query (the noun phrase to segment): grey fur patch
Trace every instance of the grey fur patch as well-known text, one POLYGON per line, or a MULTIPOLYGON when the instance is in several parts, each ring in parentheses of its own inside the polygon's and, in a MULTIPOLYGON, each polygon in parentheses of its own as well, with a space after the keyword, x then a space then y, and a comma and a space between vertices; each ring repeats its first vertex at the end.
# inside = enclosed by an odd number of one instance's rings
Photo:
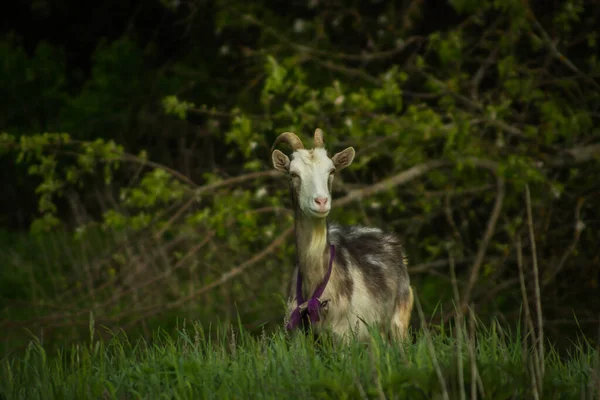
POLYGON ((349 268, 357 268, 361 272, 368 290, 372 296, 380 301, 388 301, 395 298, 400 290, 408 285, 408 275, 404 261, 405 255, 404 251, 397 236, 389 233, 384 233, 381 229, 356 226, 342 226, 333 223, 329 229, 330 241, 339 248, 340 257, 337 262, 349 268))
POLYGON ((408 301, 409 299, 411 294, 409 285, 406 285, 401 287, 398 293, 397 302, 398 303, 399 302, 403 303, 408 301))

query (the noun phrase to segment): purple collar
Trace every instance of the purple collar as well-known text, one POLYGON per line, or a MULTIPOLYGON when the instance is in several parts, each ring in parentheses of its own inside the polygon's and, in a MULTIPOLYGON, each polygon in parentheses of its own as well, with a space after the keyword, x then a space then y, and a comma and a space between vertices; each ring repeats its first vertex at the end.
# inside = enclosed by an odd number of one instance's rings
POLYGON ((332 267, 335 256, 335 246, 330 244, 330 257, 328 269, 322 282, 317 287, 313 293, 312 297, 305 303, 303 299, 302 290, 302 277, 300 269, 299 267, 298 269, 296 291, 297 308, 292 313, 287 328, 289 330, 295 329, 301 322, 306 313, 308 313, 311 324, 320 320, 319 313, 324 304, 320 299, 320 297, 323 293, 331 275, 332 267))

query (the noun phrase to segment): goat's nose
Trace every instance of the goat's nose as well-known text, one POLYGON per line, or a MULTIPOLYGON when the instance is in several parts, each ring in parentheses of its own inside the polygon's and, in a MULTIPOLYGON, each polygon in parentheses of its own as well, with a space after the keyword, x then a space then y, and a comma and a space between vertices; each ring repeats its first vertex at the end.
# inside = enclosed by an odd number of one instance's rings
POLYGON ((326 205, 327 205, 328 199, 329 198, 323 197, 318 197, 314 199, 315 203, 322 207, 326 205))

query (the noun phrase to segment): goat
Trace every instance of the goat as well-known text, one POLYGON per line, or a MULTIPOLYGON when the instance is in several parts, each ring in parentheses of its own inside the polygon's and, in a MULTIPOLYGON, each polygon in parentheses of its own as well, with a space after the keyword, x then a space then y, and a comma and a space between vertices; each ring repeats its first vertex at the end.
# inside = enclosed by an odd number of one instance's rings
POLYGON ((358 226, 344 226, 328 222, 327 218, 331 210, 332 185, 335 173, 349 166, 355 157, 355 149, 349 147, 329 158, 324 146, 322 129, 316 129, 314 136, 314 149, 306 149, 296 134, 286 131, 277 137, 272 147, 272 160, 274 168, 288 175, 294 217, 296 261, 288 304, 288 316, 285 321, 289 330, 299 324, 304 328, 310 326, 316 335, 328 329, 336 336, 348 339, 355 336, 361 341, 369 336, 368 326, 376 326, 391 333, 392 338, 399 340, 406 338, 413 306, 413 294, 407 269, 407 257, 398 237, 392 233, 387 233, 378 228, 358 226), (275 147, 280 143, 287 143, 293 150, 291 159, 275 147), (302 302, 314 291, 313 297, 307 302, 302 302))

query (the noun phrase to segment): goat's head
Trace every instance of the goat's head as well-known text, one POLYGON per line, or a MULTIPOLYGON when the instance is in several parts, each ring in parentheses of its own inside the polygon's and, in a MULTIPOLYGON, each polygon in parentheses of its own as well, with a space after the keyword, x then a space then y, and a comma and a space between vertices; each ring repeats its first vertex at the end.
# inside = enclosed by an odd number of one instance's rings
POLYGON ((314 148, 309 150, 305 149, 303 144, 296 134, 289 132, 281 133, 274 142, 272 149, 282 142, 289 144, 294 150, 290 159, 283 153, 276 149, 272 151, 272 159, 274 168, 285 173, 289 176, 292 195, 295 205, 308 218, 324 218, 329 214, 331 207, 331 189, 335 172, 340 171, 351 164, 355 155, 355 149, 349 147, 329 158, 324 147, 322 130, 317 128, 314 134, 314 148))

